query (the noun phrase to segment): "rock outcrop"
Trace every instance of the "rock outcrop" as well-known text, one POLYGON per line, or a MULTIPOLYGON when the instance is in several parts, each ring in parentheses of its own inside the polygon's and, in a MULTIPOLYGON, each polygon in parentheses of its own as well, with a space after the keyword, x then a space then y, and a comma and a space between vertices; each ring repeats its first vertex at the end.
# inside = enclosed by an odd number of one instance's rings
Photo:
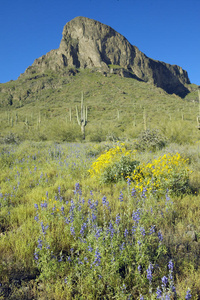
POLYGON ((168 93, 172 94, 173 93, 183 97, 189 92, 186 85, 190 83, 187 72, 177 65, 172 65, 149 58, 136 47, 130 44, 126 38, 110 27, 99 22, 85 17, 76 17, 64 26, 62 38, 59 48, 50 52, 35 60, 32 66, 27 69, 25 73, 43 72, 47 69, 52 69, 56 71, 60 71, 64 68, 73 66, 77 68, 98 68, 105 72, 110 72, 109 65, 117 65, 124 69, 125 71, 130 73, 130 77, 134 77, 144 81, 149 82, 163 89, 168 93))

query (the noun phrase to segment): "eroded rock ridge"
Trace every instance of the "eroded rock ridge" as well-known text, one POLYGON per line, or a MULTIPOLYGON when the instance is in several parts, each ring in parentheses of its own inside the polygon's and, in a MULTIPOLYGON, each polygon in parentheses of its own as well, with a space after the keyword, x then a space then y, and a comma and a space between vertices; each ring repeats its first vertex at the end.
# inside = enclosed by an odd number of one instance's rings
POLYGON ((65 25, 63 30, 62 39, 59 48, 50 52, 35 60, 32 66, 27 69, 25 73, 43 72, 48 69, 59 71, 66 67, 87 68, 98 68, 105 72, 110 72, 109 65, 116 65, 122 68, 132 76, 141 80, 152 83, 157 86, 163 89, 170 94, 174 93, 182 97, 183 97, 188 93, 187 84, 190 83, 187 72, 177 65, 172 65, 149 58, 136 47, 130 44, 126 38, 110 27, 92 19, 81 17, 77 17, 65 25))

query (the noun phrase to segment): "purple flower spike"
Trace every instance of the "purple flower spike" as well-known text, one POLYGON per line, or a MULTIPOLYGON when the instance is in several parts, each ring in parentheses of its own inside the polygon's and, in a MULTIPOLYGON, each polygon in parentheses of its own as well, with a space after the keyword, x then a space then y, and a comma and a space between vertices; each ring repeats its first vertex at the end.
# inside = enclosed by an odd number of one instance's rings
POLYGON ((165 275, 162 279, 162 282, 165 287, 166 287, 166 286, 168 282, 168 279, 165 275))
POLYGON ((120 202, 123 202, 123 195, 122 191, 120 191, 120 195, 119 198, 120 202))
POLYGON ((158 237, 161 242, 163 239, 163 237, 161 231, 158 232, 158 237))
POLYGON ((173 271, 173 269, 174 265, 172 260, 170 260, 168 264, 168 266, 169 270, 173 271))
POLYGON ((150 264, 147 270, 147 278, 149 281, 150 283, 152 280, 152 274, 153 266, 150 262, 150 264))
POLYGON ((131 179, 129 177, 127 180, 127 184, 130 185, 131 183, 131 179))
POLYGON ((136 189, 134 187, 131 192, 131 196, 134 197, 136 196, 136 189))
POLYGON ((118 213, 116 216, 116 218, 115 223, 119 226, 120 221, 120 217, 118 213))
POLYGON ((128 229, 125 229, 124 234, 125 239, 128 235, 128 229))
POLYGON ((186 294, 185 299, 188 300, 192 298, 192 296, 190 292, 190 289, 188 289, 186 294))
POLYGON ((157 297, 155 298, 160 299, 162 296, 162 292, 160 288, 158 287, 156 291, 156 292, 157 297))
POLYGON ((95 253, 95 257, 94 264, 97 266, 99 266, 101 262, 101 258, 100 253, 98 249, 96 249, 95 253))
POLYGON ((102 204, 105 205, 106 205, 107 200, 106 196, 103 196, 102 200, 102 204))

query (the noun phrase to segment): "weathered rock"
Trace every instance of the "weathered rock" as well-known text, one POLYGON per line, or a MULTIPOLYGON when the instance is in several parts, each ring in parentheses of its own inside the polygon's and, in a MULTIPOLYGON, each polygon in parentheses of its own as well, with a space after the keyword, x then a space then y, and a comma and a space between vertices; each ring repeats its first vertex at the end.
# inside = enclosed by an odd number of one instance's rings
POLYGON ((25 73, 33 73, 37 71, 44 71, 47 69, 51 69, 57 71, 69 66, 79 68, 98 68, 103 69, 103 72, 109 72, 109 65, 117 65, 123 68, 122 76, 124 75, 129 77, 131 73, 134 77, 146 82, 150 82, 163 89, 170 94, 174 93, 182 97, 184 97, 189 91, 185 85, 190 83, 187 72, 178 66, 164 63, 149 58, 136 47, 130 44, 126 38, 110 27, 99 22, 85 17, 76 17, 64 26, 62 39, 59 47, 57 50, 53 50, 34 61, 33 65, 27 69, 25 73))

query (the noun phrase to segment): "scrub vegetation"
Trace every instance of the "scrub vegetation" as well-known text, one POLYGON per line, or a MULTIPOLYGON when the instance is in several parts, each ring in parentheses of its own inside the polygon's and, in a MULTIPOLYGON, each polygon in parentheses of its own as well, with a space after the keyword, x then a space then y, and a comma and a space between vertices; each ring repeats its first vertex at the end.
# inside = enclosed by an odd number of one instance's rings
POLYGON ((123 78, 111 74, 106 77, 99 73, 91 70, 78 70, 75 76, 62 76, 49 72, 41 76, 34 74, 34 80, 24 75, 17 81, 0 85, 1 93, 0 123, 1 127, 0 148, 0 299, 153 299, 200 299, 200 208, 199 203, 200 175, 199 134, 196 121, 199 106, 197 88, 191 85, 192 92, 184 99, 168 94, 162 90, 151 85, 131 78, 123 78), (79 125, 85 117, 85 121, 84 133, 79 125), (82 118, 80 112, 80 104, 82 111, 82 118))

